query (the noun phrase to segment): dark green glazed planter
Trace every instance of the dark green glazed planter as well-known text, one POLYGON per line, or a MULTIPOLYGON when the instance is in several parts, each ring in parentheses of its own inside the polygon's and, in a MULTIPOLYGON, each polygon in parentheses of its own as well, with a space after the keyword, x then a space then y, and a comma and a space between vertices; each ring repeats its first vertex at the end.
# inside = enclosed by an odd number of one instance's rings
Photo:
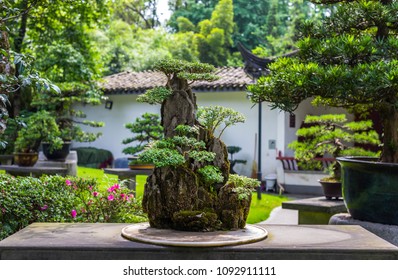
POLYGON ((378 158, 356 157, 337 158, 342 168, 342 183, 343 197, 347 208, 352 218, 365 221, 385 224, 398 225, 398 164, 385 163, 377 162, 378 158))

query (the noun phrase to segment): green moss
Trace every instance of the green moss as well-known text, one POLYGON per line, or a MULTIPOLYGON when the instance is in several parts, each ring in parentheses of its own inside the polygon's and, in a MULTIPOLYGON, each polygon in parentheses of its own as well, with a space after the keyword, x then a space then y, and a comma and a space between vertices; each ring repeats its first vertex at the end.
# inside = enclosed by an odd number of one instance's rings
POLYGON ((212 231, 220 229, 221 222, 218 219, 218 215, 211 210, 195 211, 184 210, 174 213, 173 218, 173 222, 174 228, 178 230, 191 231, 212 231))

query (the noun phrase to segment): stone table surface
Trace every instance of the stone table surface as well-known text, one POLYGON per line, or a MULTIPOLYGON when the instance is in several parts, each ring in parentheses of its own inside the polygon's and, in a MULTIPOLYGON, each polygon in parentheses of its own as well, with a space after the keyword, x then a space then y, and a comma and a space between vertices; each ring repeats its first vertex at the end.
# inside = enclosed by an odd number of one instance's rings
POLYGON ((34 223, 0 242, 0 259, 69 259, 126 260, 132 259, 143 260, 163 260, 210 259, 235 260, 244 259, 248 260, 261 259, 301 259, 305 260, 324 259, 398 259, 398 248, 361 227, 354 225, 259 225, 269 231, 266 239, 250 244, 230 246, 206 248, 163 246, 131 241, 126 239, 121 236, 122 229, 129 225, 112 223, 105 224, 69 223, 34 223))
POLYGON ((341 199, 335 199, 329 200, 324 197, 313 197, 315 198, 310 198, 287 201, 282 202, 282 208, 287 209, 306 211, 322 212, 331 213, 333 214, 338 213, 347 212, 347 210, 343 200, 341 199))

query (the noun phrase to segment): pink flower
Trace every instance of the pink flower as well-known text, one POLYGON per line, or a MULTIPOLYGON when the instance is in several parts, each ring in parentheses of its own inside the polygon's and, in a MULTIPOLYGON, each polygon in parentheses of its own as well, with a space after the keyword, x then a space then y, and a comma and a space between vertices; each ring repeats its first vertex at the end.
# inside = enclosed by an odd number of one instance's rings
POLYGON ((91 191, 93 188, 94 187, 90 186, 87 188, 91 191))
POLYGON ((94 192, 91 194, 95 197, 96 197, 100 194, 98 192, 94 192))
POLYGON ((77 216, 77 214, 76 210, 73 209, 71 212, 71 215, 73 219, 77 216))
POLYGON ((66 182, 65 180, 66 185, 71 186, 72 184, 72 182, 71 181, 67 179, 66 182))
POLYGON ((87 212, 85 208, 81 208, 81 212, 84 213, 86 213, 87 212))
POLYGON ((113 192, 118 189, 120 189, 120 186, 117 184, 114 185, 109 188, 108 187, 108 192, 113 192))
POLYGON ((113 201, 114 200, 114 196, 112 195, 113 194, 109 195, 107 199, 109 200, 107 201, 113 201))
POLYGON ((48 207, 48 205, 42 205, 44 206, 40 207, 40 211, 45 211, 48 207))
POLYGON ((121 192, 120 197, 122 200, 127 200, 127 198, 128 198, 126 194, 122 193, 121 192))

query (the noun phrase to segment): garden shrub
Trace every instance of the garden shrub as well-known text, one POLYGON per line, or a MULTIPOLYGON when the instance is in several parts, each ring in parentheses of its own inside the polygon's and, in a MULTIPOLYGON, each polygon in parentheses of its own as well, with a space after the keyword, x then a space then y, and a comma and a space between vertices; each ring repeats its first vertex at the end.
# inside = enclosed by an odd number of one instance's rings
POLYGON ((89 223, 102 222, 122 222, 129 223, 146 221, 146 218, 141 209, 141 202, 137 200, 129 193, 129 189, 115 185, 110 187, 106 190, 99 190, 94 179, 85 179, 76 177, 44 176, 40 178, 24 177, 15 177, 5 174, 0 174, 0 240, 10 235, 34 222, 85 222, 89 223))

